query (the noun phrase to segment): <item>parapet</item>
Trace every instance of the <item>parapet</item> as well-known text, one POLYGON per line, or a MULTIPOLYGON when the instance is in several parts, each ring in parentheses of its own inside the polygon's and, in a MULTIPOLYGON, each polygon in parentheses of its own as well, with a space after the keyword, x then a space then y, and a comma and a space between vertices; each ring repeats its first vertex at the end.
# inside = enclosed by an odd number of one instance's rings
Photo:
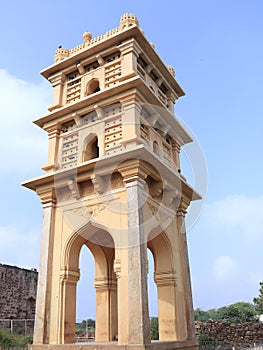
POLYGON ((92 33, 86 31, 83 35, 83 43, 72 49, 70 49, 64 48, 60 46, 56 51, 54 59, 54 62, 57 63, 88 47, 90 47, 98 43, 103 41, 116 34, 133 26, 138 26, 139 28, 139 22, 137 18, 134 14, 130 14, 126 13, 127 14, 122 15, 120 19, 120 23, 119 27, 113 29, 93 39, 92 38, 92 33))

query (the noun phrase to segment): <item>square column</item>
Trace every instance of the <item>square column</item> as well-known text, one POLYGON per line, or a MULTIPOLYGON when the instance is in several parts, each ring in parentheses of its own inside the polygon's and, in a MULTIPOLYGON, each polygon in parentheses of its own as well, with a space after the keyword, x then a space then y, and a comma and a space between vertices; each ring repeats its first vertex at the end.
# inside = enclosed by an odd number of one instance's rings
POLYGON ((38 281, 37 294, 37 299, 35 316, 34 335, 34 344, 44 344, 49 342, 48 336, 49 318, 48 320, 49 313, 48 308, 50 301, 51 270, 52 262, 53 240, 53 223, 55 206, 55 202, 53 189, 39 193, 43 207, 43 216, 42 231, 41 244, 40 257, 38 281))
MULTIPOLYGON (((131 176, 126 173, 124 180, 127 192, 127 209, 128 231, 126 239, 125 246, 121 246, 117 248, 117 254, 121 257, 119 261, 115 262, 115 272, 117 269, 118 285, 118 314, 119 334, 118 332, 119 345, 130 344, 138 344, 142 345, 150 343, 150 325, 148 305, 147 276, 147 244, 143 224, 143 201, 144 181, 138 176, 131 176)), ((123 168, 123 175, 125 172, 125 168, 123 168)))

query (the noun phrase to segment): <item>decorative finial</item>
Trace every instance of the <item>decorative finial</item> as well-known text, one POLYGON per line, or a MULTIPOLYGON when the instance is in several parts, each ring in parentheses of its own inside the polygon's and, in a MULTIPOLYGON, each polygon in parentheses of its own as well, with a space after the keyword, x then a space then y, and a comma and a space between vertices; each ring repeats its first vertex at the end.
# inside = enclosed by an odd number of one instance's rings
POLYGON ((175 77, 175 71, 173 67, 174 66, 168 65, 167 67, 172 76, 175 77))
POLYGON ((89 42, 92 38, 92 33, 88 32, 84 32, 83 37, 84 43, 85 43, 89 42))
POLYGON ((118 27, 122 30, 127 29, 129 27, 135 26, 135 25, 139 27, 139 22, 137 18, 134 14, 130 14, 126 13, 127 14, 122 15, 120 21, 120 27, 118 27))

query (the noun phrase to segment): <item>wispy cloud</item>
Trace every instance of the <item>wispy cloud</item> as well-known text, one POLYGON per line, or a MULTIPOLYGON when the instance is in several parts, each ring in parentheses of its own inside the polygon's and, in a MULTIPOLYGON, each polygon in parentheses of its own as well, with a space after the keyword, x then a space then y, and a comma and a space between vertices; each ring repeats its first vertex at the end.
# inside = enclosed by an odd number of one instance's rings
POLYGON ((232 232, 233 235, 238 235, 238 240, 244 240, 245 244, 254 245, 260 242, 263 243, 263 196, 255 197, 250 197, 243 195, 233 195, 207 205, 205 216, 206 223, 212 229, 211 232, 220 230, 222 232, 232 232))
POLYGON ((252 302, 253 298, 258 294, 259 282, 263 280, 262 262, 263 228, 263 196, 232 195, 207 204, 194 230, 189 233, 189 242, 191 262, 191 267, 193 278, 194 301, 196 307, 208 308, 225 305, 227 300, 229 304, 236 301, 245 301, 252 302))
POLYGON ((12 265, 16 265, 22 267, 29 268, 33 267, 38 269, 39 259, 40 233, 38 229, 31 228, 29 231, 24 231, 21 227, 11 226, 0 227, 0 251, 1 263, 12 265))
POLYGON ((238 277, 241 270, 241 268, 236 260, 229 256, 220 256, 215 259, 213 266, 214 279, 217 281, 222 282, 229 281, 237 278, 238 277))
POLYGON ((1 161, 2 164, 1 173, 6 173, 28 171, 39 168, 45 160, 45 155, 47 151, 47 138, 44 132, 32 124, 32 120, 47 112, 47 107, 50 103, 52 90, 46 83, 36 84, 24 81, 10 74, 5 69, 0 69, 0 77, 1 83, 0 87, 1 105, 0 113, 1 125, 1 129, 0 148, 5 151, 2 152, 1 161))

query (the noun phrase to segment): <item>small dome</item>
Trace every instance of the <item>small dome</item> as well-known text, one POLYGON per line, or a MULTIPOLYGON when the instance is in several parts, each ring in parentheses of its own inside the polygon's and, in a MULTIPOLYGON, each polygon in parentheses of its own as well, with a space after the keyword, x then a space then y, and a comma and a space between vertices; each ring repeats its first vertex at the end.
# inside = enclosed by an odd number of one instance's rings
POLYGON ((84 32, 83 36, 84 42, 90 41, 92 38, 92 33, 88 32, 84 32))

